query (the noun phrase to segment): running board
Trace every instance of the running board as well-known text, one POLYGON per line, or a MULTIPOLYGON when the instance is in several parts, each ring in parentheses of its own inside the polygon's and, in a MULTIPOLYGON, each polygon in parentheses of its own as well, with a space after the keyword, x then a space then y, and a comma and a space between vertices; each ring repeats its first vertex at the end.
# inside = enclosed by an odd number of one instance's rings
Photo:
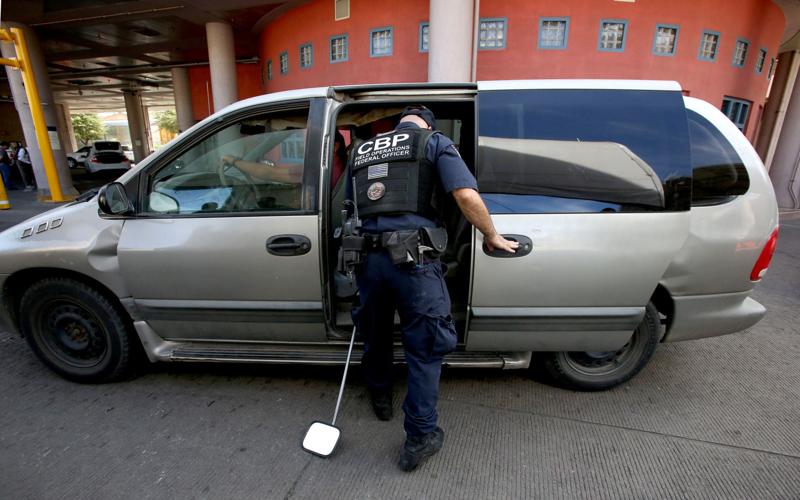
MULTIPOLYGON (((330 349, 312 348, 307 350, 287 349, 272 347, 225 348, 190 345, 176 348, 170 355, 170 361, 191 362, 226 362, 249 363, 284 364, 341 365, 346 361, 346 349, 330 349)), ((526 368, 530 361, 530 353, 512 353, 468 352, 458 351, 445 356, 443 363, 446 366, 464 368, 499 368, 503 369, 526 368)), ((404 353, 402 349, 394 349, 394 364, 404 364, 404 353)), ((354 352, 351 359, 351 364, 360 364, 362 352, 354 352)))

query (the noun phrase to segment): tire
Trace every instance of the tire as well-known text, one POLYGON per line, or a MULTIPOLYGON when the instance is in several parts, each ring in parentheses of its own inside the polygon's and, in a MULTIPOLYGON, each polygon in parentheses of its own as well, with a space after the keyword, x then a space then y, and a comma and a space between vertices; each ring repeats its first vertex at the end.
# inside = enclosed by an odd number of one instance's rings
POLYGON ((67 159, 69 168, 72 169, 73 169, 77 168, 78 164, 74 158, 68 157, 67 159))
POLYGON ((69 278, 57 277, 44 279, 33 284, 22 297, 20 310, 21 328, 27 342, 36 355, 51 369, 65 378, 82 383, 106 383, 126 378, 132 372, 134 353, 132 324, 120 309, 105 296, 91 286, 69 278))
POLYGON ((556 384, 566 388, 584 391, 594 391, 610 389, 627 381, 637 374, 652 358, 660 338, 660 319, 657 309, 652 303, 648 303, 643 319, 637 327, 628 343, 617 351, 601 352, 563 352, 541 353, 544 371, 548 379, 556 384))

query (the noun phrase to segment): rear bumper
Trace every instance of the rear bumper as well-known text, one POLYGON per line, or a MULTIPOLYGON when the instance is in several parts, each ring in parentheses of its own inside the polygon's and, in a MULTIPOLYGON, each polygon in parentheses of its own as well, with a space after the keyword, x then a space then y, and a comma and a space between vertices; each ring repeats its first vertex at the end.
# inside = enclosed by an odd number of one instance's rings
POLYGON ((746 329, 754 325, 766 315, 765 307, 750 297, 750 292, 740 292, 738 293, 692 296, 679 296, 673 297, 675 309, 673 319, 664 339, 665 343, 710 337, 733 333, 746 329))

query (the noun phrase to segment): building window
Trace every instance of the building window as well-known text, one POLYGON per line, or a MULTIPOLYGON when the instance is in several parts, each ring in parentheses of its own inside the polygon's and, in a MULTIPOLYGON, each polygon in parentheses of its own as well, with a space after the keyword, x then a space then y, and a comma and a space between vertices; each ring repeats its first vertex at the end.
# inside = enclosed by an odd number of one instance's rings
POLYGON ((300 46, 300 65, 301 69, 303 69, 311 67, 313 63, 313 48, 311 44, 305 44, 300 46))
POLYGON ((752 103, 748 101, 731 97, 724 97, 721 111, 744 133, 750 108, 752 103))
POLYGON ((733 65, 737 67, 743 67, 745 64, 748 49, 749 45, 749 42, 743 39, 737 39, 736 46, 733 59, 733 65))
POLYGON ((335 14, 335 20, 337 21, 347 19, 350 17, 350 0, 334 0, 335 14))
POLYGON ((777 62, 777 58, 772 58, 771 60, 769 69, 767 77, 769 79, 771 79, 774 73, 777 62))
POLYGON ((281 53, 279 58, 280 62, 280 72, 283 76, 284 75, 288 73, 289 67, 288 52, 284 52, 282 53, 281 53))
POLYGON ((267 80, 272 80, 273 76, 272 64, 272 60, 271 59, 267 61, 266 71, 267 75, 267 80))
POLYGON ((653 54, 664 56, 671 56, 675 55, 677 45, 679 28, 678 26, 668 25, 657 25, 654 41, 653 54))
POLYGON ((428 22, 420 23, 419 34, 419 52, 428 52, 429 50, 430 26, 428 22))
POLYGON ((720 35, 718 32, 705 31, 702 35, 698 58, 705 61, 715 61, 717 57, 720 35))
POLYGON ((480 19, 479 28, 479 49, 504 49, 506 46, 506 19, 500 19, 484 18, 480 19))
POLYGON ((567 49, 569 18, 540 18, 538 45, 538 49, 567 49))
POLYGON ((344 34, 331 37, 330 42, 330 62, 332 63, 348 61, 348 36, 344 34))
POLYGON ((602 20, 601 25, 598 46, 598 50, 605 51, 622 52, 625 48, 627 21, 621 20, 602 20))
POLYGON ((393 44, 392 27, 386 27, 384 28, 379 28, 371 30, 370 37, 370 56, 374 57, 391 56, 393 52, 393 44))
POLYGON ((760 49, 755 68, 757 73, 762 73, 764 68, 765 63, 767 54, 767 50, 765 49, 760 49))

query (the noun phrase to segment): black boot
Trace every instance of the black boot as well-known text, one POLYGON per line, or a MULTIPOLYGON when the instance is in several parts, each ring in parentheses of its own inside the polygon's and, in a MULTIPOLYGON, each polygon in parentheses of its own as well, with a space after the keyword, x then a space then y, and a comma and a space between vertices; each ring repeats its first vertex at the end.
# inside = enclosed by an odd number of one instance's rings
POLYGON ((379 420, 386 421, 391 420, 393 415, 392 398, 392 392, 376 392, 371 391, 370 396, 372 407, 375 414, 379 420))
POLYGON ((398 464, 399 468, 406 472, 413 471, 420 463, 424 459, 433 455, 439 451, 443 445, 444 433, 442 429, 438 427, 433 432, 420 436, 408 436, 405 442, 398 464))

